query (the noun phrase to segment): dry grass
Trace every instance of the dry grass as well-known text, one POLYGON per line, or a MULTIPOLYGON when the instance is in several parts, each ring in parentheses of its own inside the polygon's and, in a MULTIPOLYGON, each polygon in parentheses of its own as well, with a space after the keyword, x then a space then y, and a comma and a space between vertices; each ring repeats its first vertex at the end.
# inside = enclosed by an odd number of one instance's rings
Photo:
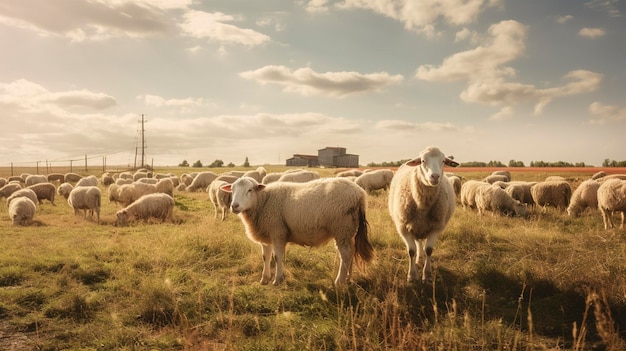
MULTIPOLYGON (((614 350, 624 349, 626 315, 626 234, 624 230, 603 231, 600 215, 591 211, 578 218, 569 218, 558 210, 534 211, 529 219, 482 216, 459 207, 447 229, 435 245, 434 258, 435 278, 433 284, 406 284, 407 254, 387 212, 386 192, 370 195, 368 221, 377 259, 364 270, 354 272, 354 282, 348 288, 337 290, 332 284, 339 264, 332 244, 316 249, 293 246, 287 248, 285 283, 278 287, 260 285, 261 263, 260 248, 246 238, 239 219, 231 214, 225 223, 214 219, 214 211, 205 193, 176 193, 175 223, 151 224, 137 223, 121 229, 112 225, 117 207, 105 200, 100 225, 75 215, 61 198, 55 207, 47 203, 39 207, 34 226, 13 227, 2 205, 0 212, 0 349, 41 350, 75 349, 250 350, 537 350, 541 349, 614 350)), ((482 174, 464 174, 465 178, 478 178, 482 174)))

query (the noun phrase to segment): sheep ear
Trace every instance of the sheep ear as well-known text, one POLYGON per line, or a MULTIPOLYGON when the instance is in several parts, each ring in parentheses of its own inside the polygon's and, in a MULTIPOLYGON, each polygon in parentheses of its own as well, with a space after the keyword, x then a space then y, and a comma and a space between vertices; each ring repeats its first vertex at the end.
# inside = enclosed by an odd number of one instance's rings
POLYGON ((232 186, 231 184, 227 184, 222 186, 221 185, 221 190, 225 191, 226 192, 231 193, 232 191, 232 186))
POLYGON ((459 163, 453 161, 453 156, 450 157, 445 159, 444 164, 451 167, 455 167, 459 166, 459 163))
POLYGON ((258 184, 256 187, 256 191, 260 191, 262 190, 267 186, 263 184, 258 184))
POLYGON ((414 167, 420 165, 422 162, 421 157, 418 157, 418 158, 408 161, 405 163, 406 165, 414 167))

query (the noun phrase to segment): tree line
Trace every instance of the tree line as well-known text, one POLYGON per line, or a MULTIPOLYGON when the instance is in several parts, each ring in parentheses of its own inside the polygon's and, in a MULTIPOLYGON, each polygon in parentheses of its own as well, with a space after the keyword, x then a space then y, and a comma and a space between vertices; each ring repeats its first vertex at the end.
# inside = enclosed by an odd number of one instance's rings
MULTIPOLYGON (((473 161, 460 163, 460 166, 465 167, 526 167, 523 161, 513 160, 509 160, 508 165, 498 161, 493 160, 488 162, 477 161, 473 161)), ((538 161, 531 161, 528 167, 590 167, 593 165, 587 165, 583 162, 572 163, 561 161, 552 162, 538 161)), ((397 167, 409 160, 400 160, 402 161, 375 163, 370 163, 366 165, 369 167, 397 167)), ((601 167, 626 167, 626 161, 620 161, 605 159, 601 167)))

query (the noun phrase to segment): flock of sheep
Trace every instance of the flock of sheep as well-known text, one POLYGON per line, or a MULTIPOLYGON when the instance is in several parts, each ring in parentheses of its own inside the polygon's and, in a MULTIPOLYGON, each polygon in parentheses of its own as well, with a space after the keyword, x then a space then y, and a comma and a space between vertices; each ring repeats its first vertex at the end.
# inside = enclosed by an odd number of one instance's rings
POLYGON ((206 191, 215 208, 215 216, 225 220, 229 211, 237 214, 243 223, 249 239, 261 245, 264 264, 261 283, 266 284, 271 280, 270 263, 273 256, 276 262, 273 284, 280 284, 284 279, 282 260, 287 242, 314 247, 334 239, 340 258, 340 265, 335 284, 342 285, 349 279, 354 259, 365 263, 372 260, 374 253, 369 241, 366 207, 368 193, 388 189, 388 210, 398 233, 405 242, 409 257, 408 281, 418 280, 417 265, 422 253, 426 256, 420 280, 429 280, 431 272, 430 260, 437 237, 444 230, 458 203, 468 210, 476 209, 480 215, 486 212, 502 215, 527 216, 531 208, 551 206, 563 209, 571 216, 580 215, 586 208, 599 209, 606 229, 614 227, 613 212, 621 212, 621 229, 626 209, 626 175, 607 175, 600 172, 582 183, 573 191, 569 182, 561 177, 552 177, 540 182, 513 181, 508 171, 498 171, 481 180, 463 180, 454 173, 444 173, 444 166, 454 167, 458 164, 436 147, 427 147, 415 158, 394 171, 386 169, 363 171, 356 169, 341 172, 332 177, 321 178, 318 172, 310 170, 292 170, 268 174, 262 166, 249 172, 233 171, 219 174, 209 171, 183 174, 179 177, 173 174, 152 173, 145 169, 113 175, 105 172, 100 178, 93 176, 82 177, 74 173, 43 175, 24 175, 0 179, 0 198, 7 198, 8 213, 14 224, 31 224, 37 208, 45 199, 54 205, 55 193, 65 198, 77 216, 82 212, 99 223, 102 196, 99 184, 107 187, 109 201, 120 204, 123 208, 116 212, 116 225, 126 225, 133 219, 146 221, 152 218, 164 221, 172 220, 175 205, 173 191, 206 191))

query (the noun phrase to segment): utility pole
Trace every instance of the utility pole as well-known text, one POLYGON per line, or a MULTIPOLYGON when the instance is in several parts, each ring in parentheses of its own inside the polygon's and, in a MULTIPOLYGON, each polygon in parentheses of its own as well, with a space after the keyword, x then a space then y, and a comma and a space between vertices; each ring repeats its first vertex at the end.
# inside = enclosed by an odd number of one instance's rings
POLYGON ((144 167, 145 165, 145 130, 144 125, 145 121, 143 113, 141 116, 141 166, 139 167, 144 167))

